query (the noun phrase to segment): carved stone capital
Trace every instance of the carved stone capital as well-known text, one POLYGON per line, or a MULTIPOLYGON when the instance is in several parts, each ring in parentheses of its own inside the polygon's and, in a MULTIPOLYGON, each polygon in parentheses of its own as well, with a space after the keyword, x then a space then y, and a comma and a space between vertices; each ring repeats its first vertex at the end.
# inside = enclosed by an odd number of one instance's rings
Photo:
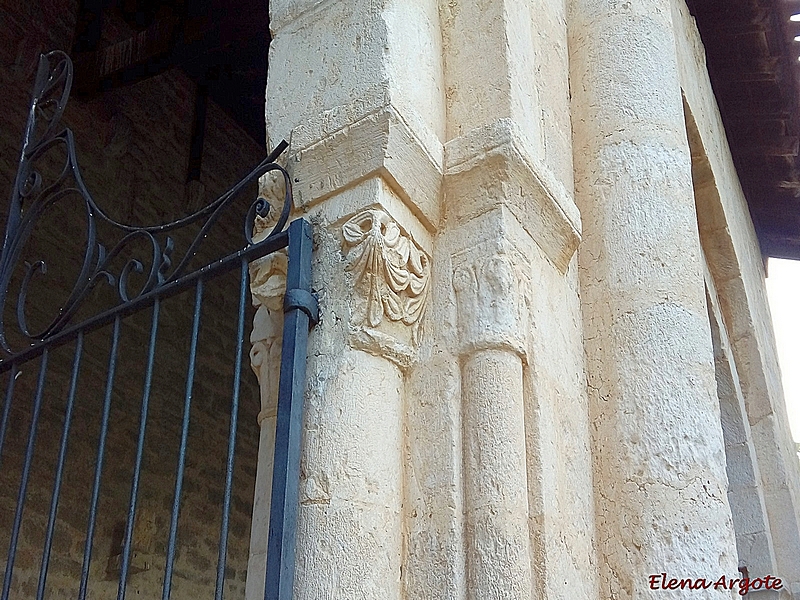
POLYGON ((473 256, 455 267, 452 280, 457 303, 459 336, 462 352, 467 353, 485 349, 505 349, 518 354, 527 361, 527 340, 529 324, 528 318, 530 283, 522 268, 523 262, 509 250, 502 250, 488 256, 473 256))
POLYGON ((430 259, 407 233, 403 232, 397 222, 381 209, 369 209, 356 214, 343 225, 342 230, 348 270, 353 273, 355 290, 352 328, 359 333, 352 339, 371 340, 368 346, 381 346, 379 354, 394 360, 392 356, 405 354, 397 349, 408 344, 409 350, 417 342, 421 318, 424 312, 428 295, 430 274, 430 259), (380 344, 374 340, 388 341, 380 344))
MULTIPOLYGON (((277 222, 284 206, 285 192, 283 175, 277 171, 270 171, 258 178, 258 196, 266 201, 270 205, 270 210, 266 217, 256 215, 254 224, 253 237, 256 242, 260 241, 267 236, 277 222)), ((286 169, 287 153, 283 152, 275 162, 286 169)), ((268 147, 272 147, 268 142, 268 147)))
POLYGON ((252 302, 256 310, 250 339, 252 346, 250 353, 251 366, 259 381, 262 410, 258 417, 259 423, 269 416, 274 416, 277 403, 283 323, 283 297, 285 292, 288 261, 286 254, 281 252, 268 255, 261 259, 254 261, 249 265, 252 302))

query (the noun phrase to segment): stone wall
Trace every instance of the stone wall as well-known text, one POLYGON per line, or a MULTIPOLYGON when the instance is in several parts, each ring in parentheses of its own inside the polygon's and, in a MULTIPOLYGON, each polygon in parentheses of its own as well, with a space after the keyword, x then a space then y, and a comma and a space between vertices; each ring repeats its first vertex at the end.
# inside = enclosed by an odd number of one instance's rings
POLYGON ((565 5, 561 2, 324 2, 284 0, 271 2, 271 73, 267 88, 267 124, 270 137, 290 139, 289 163, 300 207, 315 224, 314 279, 320 293, 321 321, 310 336, 295 598, 592 598, 596 593, 590 455, 575 252, 581 227, 572 194, 572 160, 565 5))
MULTIPOLYGON (((693 85, 707 75, 688 58, 682 3, 669 1, 328 2, 276 0, 271 3, 272 67, 267 88, 267 123, 270 136, 291 139, 290 165, 301 210, 315 223, 315 283, 320 289, 322 320, 311 336, 295 587, 296 598, 655 598, 648 576, 670 570, 675 576, 735 577, 738 559, 703 254, 715 272, 698 189, 695 148, 686 140, 693 85), (402 312, 409 305, 426 302, 426 311, 402 312), (411 61, 405 49, 415 47, 420 60, 411 61)), ((774 398, 774 357, 771 354, 757 244, 740 197, 729 219, 738 236, 751 302, 745 329, 730 331, 734 350, 749 344, 763 362, 752 373, 774 398)), ((723 313, 743 298, 734 287, 717 286, 723 313)), ((729 157, 716 154, 721 128, 714 135, 715 157, 736 186, 729 157)), ((713 107, 713 92, 704 83, 698 96, 703 107, 713 107)), ((722 599, 730 590, 703 591, 701 597, 722 599)))
MULTIPOLYGON (((147 80, 88 99, 72 98, 62 121, 74 130, 83 177, 95 200, 115 218, 135 224, 153 224, 177 218, 197 207, 186 186, 195 86, 180 70, 170 70, 147 80)), ((189 598, 208 594, 215 581, 230 409, 239 282, 238 272, 206 285, 202 315, 172 597, 189 598)), ((162 582, 183 407, 193 295, 190 291, 162 304, 134 543, 135 556, 128 585, 128 596, 158 597, 162 582)), ((89 597, 113 597, 118 583, 118 557, 127 511, 138 428, 151 311, 147 310, 123 321, 89 577, 89 597)), ((111 327, 105 327, 85 339, 47 585, 51 597, 76 597, 80 575, 107 370, 111 327)), ((39 52, 54 49, 70 50, 77 2, 9 4, 0 23, 0 80, 4 93, 0 122, 0 185, 8 196, 14 176, 39 52)), ((12 599, 35 596, 71 368, 72 344, 51 353, 12 585, 12 599)), ((250 372, 243 377, 226 580, 227 597, 244 596, 258 440, 258 386, 250 372)), ((48 273, 32 289, 29 317, 39 322, 67 292, 86 231, 69 220, 75 216, 74 204, 48 215, 30 247, 48 259, 48 273)), ((262 159, 265 152, 211 101, 208 110, 201 182, 205 189, 204 203, 217 197, 262 159)), ((39 364, 37 360, 23 366, 16 382, 0 475, 0 556, 6 559, 39 364)), ((211 233, 194 266, 242 245, 242 219, 257 190, 253 187, 211 233)), ((113 299, 111 294, 100 289, 93 307, 113 299)), ((176 236, 176 256, 189 238, 176 236)), ((6 313, 7 328, 13 327, 12 313, 6 313)))
MULTIPOLYGON (((763 542, 764 532, 772 542, 775 560, 774 567, 794 595, 800 594, 800 574, 795 556, 800 552, 800 469, 789 429, 764 279, 766 275, 763 260, 743 192, 740 185, 705 66, 705 54, 694 22, 683 2, 675 2, 673 10, 689 143, 692 150, 694 187, 700 238, 709 263, 709 273, 719 298, 718 310, 730 343, 729 360, 735 366, 737 383, 743 402, 745 423, 740 424, 748 431, 746 443, 753 446, 753 462, 759 474, 756 486, 763 499, 763 507, 759 508, 752 502, 740 504, 749 519, 742 533, 750 540, 763 540, 757 547, 761 560, 769 562, 769 553, 763 542), (763 531, 764 520, 768 521, 768 532, 763 531), (755 519, 766 508, 764 519, 755 519)), ((742 484, 742 476, 746 475, 739 447, 728 449, 728 463, 739 467, 728 476, 732 483, 742 484)))

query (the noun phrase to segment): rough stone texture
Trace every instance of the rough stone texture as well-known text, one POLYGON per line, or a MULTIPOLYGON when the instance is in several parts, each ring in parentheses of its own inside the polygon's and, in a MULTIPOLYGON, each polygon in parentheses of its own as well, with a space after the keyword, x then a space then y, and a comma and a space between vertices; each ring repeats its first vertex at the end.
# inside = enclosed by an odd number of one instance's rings
MULTIPOLYGON (((524 597, 528 575, 533 597, 594 597, 597 592, 592 548, 593 528, 586 403, 574 250, 580 238, 580 225, 572 195, 572 135, 569 122, 566 19, 564 2, 527 3, 508 1, 486 5, 458 2, 442 5, 448 109, 448 138, 445 147, 445 193, 446 229, 438 239, 434 261, 441 260, 453 270, 453 286, 463 254, 490 256, 513 249, 520 258, 514 261, 515 277, 529 285, 515 285, 493 305, 504 323, 499 330, 522 360, 522 378, 508 377, 508 395, 491 399, 488 393, 476 409, 490 415, 495 401, 517 410, 520 390, 525 423, 507 430, 501 421, 491 420, 486 432, 477 433, 466 402, 475 395, 462 380, 464 467, 466 471, 471 439, 493 436, 517 452, 525 444, 526 473, 508 463, 498 463, 497 477, 507 480, 508 492, 500 497, 511 511, 510 524, 527 514, 529 538, 509 537, 498 519, 478 538, 468 536, 475 522, 465 515, 467 559, 467 597, 493 597, 497 590, 481 593, 489 583, 477 581, 469 570, 471 553, 490 557, 487 564, 498 579, 520 578, 518 587, 508 587, 507 597, 524 597), (494 539, 511 540, 506 554, 492 551, 494 539), (529 555, 530 575, 516 562, 505 557, 529 555), (523 485, 528 489, 527 502, 514 501, 517 488, 523 485), (520 309, 522 318, 512 315, 520 309)), ((469 310, 441 313, 443 317, 432 346, 438 353, 457 353, 461 343, 450 336, 447 328, 473 318, 469 310)), ((499 332, 490 311, 474 319, 490 336, 499 332)), ((465 507, 479 500, 485 492, 465 487, 465 507)), ((464 482, 487 475, 480 470, 476 474, 463 473, 464 482)))
POLYGON ((530 533, 528 529, 528 509, 523 382, 523 359, 526 355, 524 333, 527 329, 527 281, 521 277, 510 252, 469 257, 456 267, 452 278, 458 305, 462 371, 462 397, 464 416, 464 471, 468 598, 498 597, 529 598, 532 592, 530 533))
POLYGON ((292 139, 289 166, 295 180, 299 206, 316 224, 315 282, 323 318, 311 336, 296 587, 298 597, 387 598, 591 597, 596 593, 592 549, 591 479, 575 252, 580 234, 579 216, 573 202, 564 5, 558 2, 439 3, 422 0, 397 9, 394 2, 272 2, 273 37, 266 120, 270 137, 292 139), (385 215, 430 263, 430 290, 419 333, 375 309, 371 325, 367 289, 379 290, 384 310, 396 293, 391 280, 405 255, 391 268, 379 268, 394 242, 376 246, 373 273, 351 267, 367 226, 351 233, 348 224, 374 225, 373 210, 385 215), (500 252, 515 256, 512 266, 493 277, 494 263, 475 268, 499 289, 485 297, 486 308, 474 314, 470 301, 458 308, 454 271, 500 252), (495 495, 486 487, 488 481, 503 482, 495 495), (483 332, 492 313, 499 328, 483 332), (420 49, 409 64, 408 44, 420 49))
POLYGON ((272 45, 270 59, 271 73, 267 91, 267 126, 270 137, 291 139, 290 168, 296 181, 298 203, 315 223, 314 285, 319 291, 322 317, 310 340, 295 593, 297 598, 401 598, 408 545, 404 532, 406 476, 406 370, 414 358, 417 342, 414 330, 425 301, 426 272, 430 267, 431 232, 440 223, 439 190, 441 177, 443 113, 437 3, 430 1, 402 7, 391 2, 275 2, 271 4, 272 45), (406 50, 408 43, 429 51, 411 55, 406 50), (286 77, 291 72, 304 72, 304 78, 286 77))
MULTIPOLYGON (((713 356, 705 303, 701 255, 693 201, 690 155, 685 132, 670 2, 574 0, 569 13, 572 104, 577 201, 584 224, 584 238, 579 251, 584 332, 592 430, 597 538, 601 597, 620 598, 655 597, 666 592, 648 590, 648 574, 667 571, 683 577, 709 577, 718 572, 736 574, 736 550, 727 493, 723 442, 714 383, 713 356)), ((698 597, 730 597, 730 592, 710 589, 697 592, 698 597)))
POLYGON ((465 491, 467 498, 465 514, 466 525, 468 598, 530 598, 532 589, 530 542, 527 519, 527 484, 525 464, 524 411, 521 360, 513 353, 500 350, 487 349, 477 351, 466 358, 462 370, 465 441, 464 445, 465 491))
POLYGON ((697 30, 684 4, 676 1, 673 11, 689 141, 692 149, 694 184, 700 237, 719 298, 719 307, 725 322, 740 385, 760 474, 759 486, 763 493, 775 555, 777 571, 795 596, 800 595, 800 566, 795 558, 800 552, 800 466, 789 429, 764 281, 765 273, 757 239, 742 190, 737 177, 725 134, 705 67, 705 56, 697 30))
MULTIPOLYGON (((754 575, 774 574, 796 583, 798 466, 787 437, 758 249, 706 76, 699 39, 681 1, 547 0, 355 0, 274 0, 270 3, 272 35, 266 115, 269 139, 291 141, 285 160, 294 182, 297 209, 314 225, 313 286, 320 299, 321 321, 310 335, 295 588, 296 599, 460 600, 685 597, 687 592, 649 591, 648 575, 736 577, 737 558, 754 575)), ((111 201, 116 216, 149 222, 174 217, 217 193, 260 157, 261 149, 245 144, 212 104, 201 183, 184 188, 193 86, 173 71, 69 109, 80 143, 103 148, 102 154, 81 151, 89 186, 111 201)), ((259 380, 244 391, 229 579, 229 597, 261 598, 267 535, 284 258, 278 257, 251 265, 254 324, 250 359, 259 380)), ((190 456, 174 597, 207 596, 213 584, 224 442, 232 339, 221 335, 236 301, 234 276, 210 300, 201 327, 202 367, 190 431, 190 456)), ((158 443, 145 457, 154 472, 146 481, 135 535, 137 556, 130 586, 150 598, 159 584, 181 402, 190 298, 163 307, 166 324, 149 438, 158 443)), ((147 328, 147 314, 124 330, 124 353, 136 367, 122 368, 112 406, 114 423, 100 509, 124 514, 147 328)), ((15 593, 28 598, 34 592, 59 420, 66 386, 62 375, 48 389, 30 501, 22 538, 15 593)), ((82 484, 64 496, 50 581, 53 591, 72 598, 79 564, 93 445, 70 449, 69 478, 82 484)), ((74 26, 54 4, 17 4, 2 25, 8 37, 2 82, 28 72, 36 50, 23 34, 31 17, 50 46, 64 45, 74 26)), ((100 331, 91 341, 76 427, 77 439, 96 440, 109 331, 100 331)), ((120 538, 118 519, 100 520, 92 571, 92 594, 112 596, 116 583, 106 575, 120 538)), ((28 86, 10 86, 9 112, 0 115, 2 176, 13 172, 28 86)), ((16 404, 1 478, 18 476, 29 408, 16 404)), ((1 481, 0 530, 8 531, 16 482, 1 481)), ((58 228, 59 213, 40 247, 57 249, 82 232, 58 228)), ((34 364, 19 377, 19 398, 31 398, 34 364)), ((239 222, 222 225, 227 244, 239 239, 239 222)), ((53 357, 53 369, 68 372, 67 353, 53 357)), ((706 590, 695 597, 730 597, 736 593, 706 590)), ((42 291, 33 316, 50 307, 42 291)))
POLYGON ((728 494, 736 534, 739 568, 746 568, 752 577, 764 576, 778 572, 764 497, 762 481, 736 365, 725 323, 719 308, 719 299, 712 277, 706 263, 705 274, 708 306, 715 360, 715 368, 723 434, 725 442, 726 468, 729 483, 728 494))
MULTIPOLYGON (((577 128, 614 132, 602 158, 601 186, 664 188, 634 209, 599 214, 582 205, 584 226, 611 233, 601 241, 606 255, 591 254, 595 237, 581 250, 604 266, 611 303, 596 310, 590 293, 583 303, 591 372, 596 363, 594 332, 642 342, 603 363, 618 388, 627 380, 630 417, 629 464, 647 463, 658 482, 640 489, 597 483, 598 507, 611 495, 633 505, 633 520, 660 528, 605 537, 608 514, 602 514, 598 558, 594 557, 592 506, 575 253, 582 232, 572 198, 572 151, 567 98, 566 27, 581 28, 581 19, 566 18, 562 4, 501 2, 488 5, 418 3, 401 15, 393 3, 365 2, 353 10, 340 3, 276 2, 273 6, 274 47, 267 113, 271 136, 291 138, 291 168, 297 184, 298 205, 317 224, 316 278, 323 302, 323 322, 312 337, 297 588, 302 597, 392 597, 593 596, 595 559, 605 574, 621 555, 605 551, 618 542, 645 555, 638 577, 622 586, 637 593, 646 585, 647 568, 703 568, 702 557, 717 552, 717 569, 731 569, 734 550, 726 502, 722 437, 713 384, 710 340, 692 203, 688 156, 674 61, 665 78, 625 104, 617 94, 620 78, 647 83, 647 61, 626 52, 616 55, 588 89, 573 88, 572 116, 577 128), (459 299, 464 254, 510 245, 519 253, 508 279, 498 265, 497 287, 504 291, 486 314, 475 315, 459 299), (407 283, 422 275, 427 260, 430 268, 430 306, 418 312, 407 308, 420 294, 407 283), (632 112, 650 122, 658 135, 613 131, 632 112), (409 37, 422 52, 422 64, 410 63, 400 49, 409 37), (687 405, 703 418, 676 427, 672 421, 687 405), (488 500, 484 477, 500 477, 500 493, 488 500), (575 102, 580 93, 606 95, 606 102, 575 102), (480 454, 496 439, 509 451, 480 454), (625 170, 638 163, 643 176, 626 179, 625 170), (671 439, 684 433, 694 441, 689 449, 671 439), (675 342, 668 334, 685 328, 692 333, 675 342), (635 501, 643 493, 658 498, 649 505, 635 501), (535 7, 540 28, 527 29, 535 7), (523 281, 543 282, 527 294, 523 281), (673 199, 669 212, 658 202, 665 196, 673 199), (308 75, 297 81, 283 75, 294 71, 308 75), (674 226, 662 243, 663 223, 674 226), (697 533, 707 521, 718 527, 697 533), (606 320, 606 308, 621 317, 606 320)), ((625 22, 630 5, 614 5, 618 19, 599 31, 601 46, 618 47, 612 39, 655 39, 669 57, 678 35, 664 4, 625 22)), ((760 533, 741 499, 740 539, 760 533)), ((596 157, 582 147, 573 152, 579 176, 596 157)), ((735 464, 737 447, 729 445, 728 465, 735 464)), ((591 282, 599 273, 583 264, 591 282)))

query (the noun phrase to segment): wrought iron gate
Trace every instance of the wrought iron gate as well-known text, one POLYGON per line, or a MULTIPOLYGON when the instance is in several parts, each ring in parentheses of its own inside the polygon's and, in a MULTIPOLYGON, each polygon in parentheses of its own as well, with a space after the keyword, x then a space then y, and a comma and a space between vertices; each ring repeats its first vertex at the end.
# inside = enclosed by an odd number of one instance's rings
POLYGON ((307 336, 317 319, 317 303, 310 290, 311 238, 309 223, 300 219, 287 224, 292 206, 291 183, 287 172, 274 162, 287 145, 284 141, 259 165, 221 197, 192 215, 163 225, 135 226, 115 222, 92 198, 79 173, 72 131, 59 125, 73 83, 71 59, 59 51, 41 57, 8 216, 0 264, 0 373, 9 373, 0 420, 0 470, 6 448, 12 405, 30 401, 30 421, 24 448, 16 500, 8 534, 8 550, 0 600, 9 600, 35 453, 51 354, 63 345, 75 344, 49 501, 35 598, 44 598, 59 510, 59 500, 65 487, 64 470, 74 418, 76 391, 89 334, 105 326, 112 329, 91 487, 77 598, 83 600, 87 594, 104 464, 110 451, 107 441, 123 319, 148 308, 151 313, 131 483, 119 558, 118 600, 124 599, 132 562, 132 545, 149 412, 162 302, 182 292, 194 293, 172 506, 165 549, 162 599, 169 599, 173 580, 184 477, 205 283, 223 274, 239 269, 238 309, 223 494, 215 580, 215 598, 222 598, 225 581, 244 339, 249 261, 288 248, 288 266, 286 287, 265 598, 290 600, 294 570, 294 536, 298 497, 299 460, 307 336), (34 332, 27 322, 26 302, 31 283, 47 271, 43 260, 21 265, 31 233, 43 216, 66 199, 77 200, 86 237, 74 287, 47 325, 34 332), (265 239, 254 241, 253 223, 256 217, 267 217, 270 205, 261 199, 252 204, 244 220, 245 247, 195 269, 192 261, 214 224, 249 183, 271 170, 281 174, 285 183, 284 205, 275 225, 265 239), (82 319, 89 297, 108 285, 114 288, 113 304, 82 319), (38 374, 31 399, 14 392, 22 368, 37 364, 38 374), (54 155, 65 158, 57 178, 45 181, 36 166, 54 155), (176 253, 174 234, 190 225, 200 229, 179 258, 176 253), (107 246, 100 242, 100 229, 117 233, 107 246), (16 316, 16 328, 6 327, 6 318, 12 311, 16 316))

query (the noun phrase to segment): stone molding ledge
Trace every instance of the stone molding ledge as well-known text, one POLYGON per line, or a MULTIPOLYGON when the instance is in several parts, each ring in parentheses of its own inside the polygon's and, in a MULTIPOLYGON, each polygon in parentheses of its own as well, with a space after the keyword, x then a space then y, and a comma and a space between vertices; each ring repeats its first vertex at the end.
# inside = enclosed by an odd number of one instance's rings
POLYGON ((355 122, 342 124, 340 113, 349 113, 346 106, 325 113, 294 129, 290 137, 291 168, 294 179, 294 195, 297 208, 304 210, 366 179, 376 176, 381 176, 429 232, 435 232, 441 219, 442 147, 433 134, 424 135, 426 143, 422 142, 393 105, 386 104, 359 118, 355 122), (342 126, 334 131, 327 131, 332 123, 342 126))
POLYGON ((537 160, 517 127, 511 119, 503 118, 450 141, 445 145, 445 179, 448 216, 452 215, 458 222, 468 221, 498 205, 506 205, 555 266, 563 273, 574 255, 581 238, 580 214, 569 192, 546 167, 537 160))
POLYGON ((348 338, 349 345, 353 348, 391 361, 404 371, 413 366, 417 354, 412 346, 391 335, 386 334, 376 329, 364 326, 350 327, 348 338))
POLYGON ((335 3, 331 0, 285 0, 280 2, 274 2, 275 6, 270 6, 270 28, 274 37, 276 33, 288 25, 301 20, 312 18, 318 13, 323 11, 327 6, 335 3))

